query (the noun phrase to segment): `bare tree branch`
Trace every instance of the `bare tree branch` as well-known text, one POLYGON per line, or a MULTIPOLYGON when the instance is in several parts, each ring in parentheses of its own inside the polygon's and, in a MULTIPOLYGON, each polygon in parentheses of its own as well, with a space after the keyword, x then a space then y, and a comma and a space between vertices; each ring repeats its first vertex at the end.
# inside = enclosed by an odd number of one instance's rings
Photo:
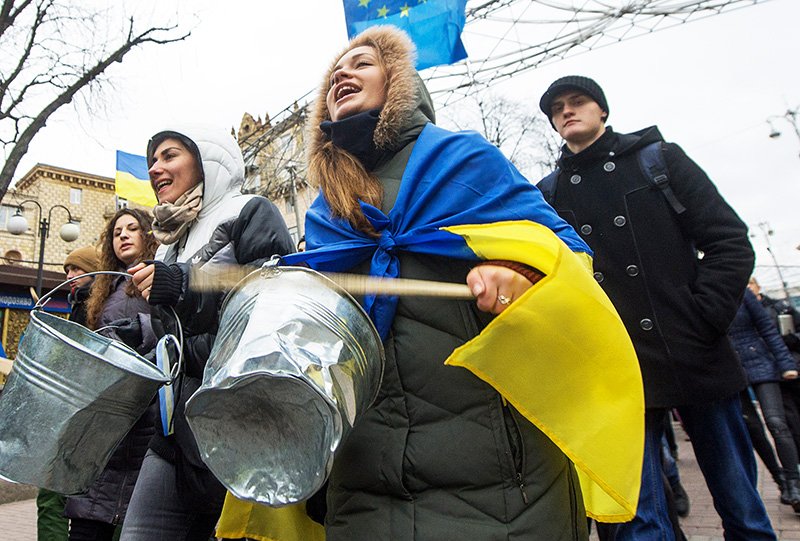
POLYGON ((0 49, 16 51, 16 56, 0 61, 0 142, 6 150, 5 162, 0 170, 0 198, 4 195, 22 158, 26 153, 32 140, 54 112, 72 101, 79 92, 90 89, 97 83, 113 63, 122 62, 127 53, 136 47, 147 44, 163 45, 187 39, 191 32, 176 35, 177 26, 153 26, 137 32, 133 16, 128 19, 124 41, 117 45, 106 43, 99 47, 80 38, 99 30, 98 13, 86 12, 68 2, 60 4, 58 0, 3 0, 0 6, 0 49), (36 8, 34 13, 23 13, 30 8, 36 8), (109 44, 114 50, 105 50, 109 44))

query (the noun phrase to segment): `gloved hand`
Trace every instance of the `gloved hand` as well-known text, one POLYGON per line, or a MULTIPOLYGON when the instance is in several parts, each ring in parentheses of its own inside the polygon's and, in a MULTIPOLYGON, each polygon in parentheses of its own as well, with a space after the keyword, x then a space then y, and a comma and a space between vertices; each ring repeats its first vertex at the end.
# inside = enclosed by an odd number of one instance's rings
POLYGON ((108 336, 122 342, 136 351, 142 343, 142 330, 138 317, 114 320, 109 325, 113 334, 108 336))

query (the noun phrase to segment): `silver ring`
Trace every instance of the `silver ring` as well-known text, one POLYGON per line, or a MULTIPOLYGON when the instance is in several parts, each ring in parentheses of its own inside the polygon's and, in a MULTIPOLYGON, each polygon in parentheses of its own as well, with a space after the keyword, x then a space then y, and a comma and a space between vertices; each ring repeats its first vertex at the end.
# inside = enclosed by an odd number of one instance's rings
POLYGON ((506 305, 510 304, 512 299, 502 294, 498 294, 497 301, 502 305, 506 305))

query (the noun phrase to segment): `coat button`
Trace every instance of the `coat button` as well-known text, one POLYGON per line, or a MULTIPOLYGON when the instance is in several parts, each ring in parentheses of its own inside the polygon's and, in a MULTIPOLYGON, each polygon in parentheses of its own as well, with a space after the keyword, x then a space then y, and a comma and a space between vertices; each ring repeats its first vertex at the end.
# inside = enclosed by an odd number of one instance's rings
POLYGON ((623 215, 619 215, 614 218, 613 222, 617 227, 621 227, 625 225, 626 223, 626 219, 623 215))
POLYGON ((638 275, 639 274, 639 270, 637 266, 635 265, 630 265, 626 267, 626 271, 629 276, 634 277, 638 275))
POLYGON ((652 320, 648 318, 645 318, 640 321, 640 326, 643 330, 648 331, 652 330, 653 328, 653 324, 652 320))
POLYGON ((580 183, 581 181, 582 180, 580 175, 576 174, 575 174, 570 177, 570 182, 575 185, 580 183))
POLYGON ((585 235, 590 235, 592 232, 592 226, 588 224, 585 224, 580 227, 580 232, 585 235))
POLYGON ((595 272, 594 271, 593 276, 598 283, 602 283, 604 279, 604 275, 600 272, 595 272))
POLYGON ((614 162, 607 162, 603 165, 603 168, 606 172, 610 172, 614 171, 616 166, 614 162))

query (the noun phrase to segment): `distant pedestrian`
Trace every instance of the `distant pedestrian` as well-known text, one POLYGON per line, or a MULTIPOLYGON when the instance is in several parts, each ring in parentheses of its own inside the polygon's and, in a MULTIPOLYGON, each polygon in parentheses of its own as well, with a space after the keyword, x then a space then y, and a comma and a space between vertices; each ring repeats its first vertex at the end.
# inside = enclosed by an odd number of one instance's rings
POLYGON ((616 540, 669 541, 675 538, 667 510, 660 464, 661 441, 665 410, 676 406, 722 520, 726 540, 755 541, 776 539, 756 486, 756 465, 737 395, 747 382, 727 335, 755 259, 747 235, 747 227, 726 202, 706 174, 675 144, 665 143, 656 126, 629 134, 620 134, 605 126, 610 108, 602 89, 594 80, 581 76, 567 76, 554 81, 540 99, 540 107, 565 141, 555 172, 538 183, 549 202, 580 234, 594 252, 595 277, 615 305, 633 341, 641 367, 647 407, 645 457, 637 517, 619 527, 616 540))
POLYGON ((743 301, 731 326, 729 333, 759 404, 767 427, 773 438, 778 457, 782 466, 781 503, 791 504, 795 512, 800 512, 800 471, 798 471, 798 451, 787 423, 779 383, 783 380, 793 380, 798 378, 798 366, 780 336, 777 328, 754 294, 747 288, 743 301))

